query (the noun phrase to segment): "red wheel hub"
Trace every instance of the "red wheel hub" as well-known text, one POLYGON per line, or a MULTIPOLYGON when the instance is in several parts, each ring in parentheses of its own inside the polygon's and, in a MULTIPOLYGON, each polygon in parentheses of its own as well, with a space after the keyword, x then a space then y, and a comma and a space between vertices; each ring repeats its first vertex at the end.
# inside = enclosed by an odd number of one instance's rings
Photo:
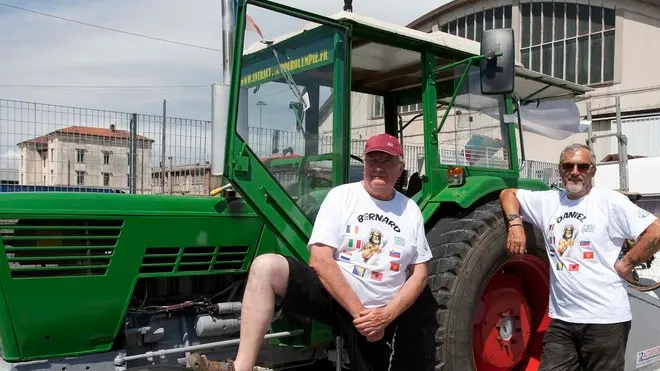
POLYGON ((476 311, 473 317, 473 348, 476 371, 536 370, 541 352, 542 339, 548 324, 547 307, 549 287, 547 263, 534 256, 527 256, 507 260, 489 279, 478 302, 476 311))

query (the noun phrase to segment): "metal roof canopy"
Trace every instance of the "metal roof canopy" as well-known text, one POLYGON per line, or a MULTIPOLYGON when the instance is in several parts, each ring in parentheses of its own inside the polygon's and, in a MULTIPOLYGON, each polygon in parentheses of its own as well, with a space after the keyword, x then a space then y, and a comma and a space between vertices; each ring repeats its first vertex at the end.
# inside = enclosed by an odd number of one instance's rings
MULTIPOLYGON (((352 91, 378 95, 393 91, 402 91, 420 87, 422 63, 420 50, 431 50, 440 56, 436 60, 436 68, 466 58, 480 54, 480 43, 443 32, 426 33, 421 31, 380 21, 363 15, 342 11, 328 18, 352 24, 352 52, 351 57, 352 91)), ((593 91, 592 88, 556 78, 526 69, 520 63, 516 62, 515 94, 522 102, 571 97, 593 91)), ((317 23, 309 23, 297 31, 280 36, 267 45, 261 42, 254 43, 244 50, 244 54, 251 54, 273 46, 318 27, 317 23)), ((469 106, 473 108, 480 98, 479 78, 470 78, 469 106), (473 85, 476 79, 477 91, 473 85)), ((447 70, 437 74, 437 81, 453 80, 457 72, 453 70, 447 70)), ((325 71, 330 79, 332 68, 321 68, 313 73, 316 79, 321 78, 325 71)), ((483 96, 483 108, 492 104, 494 97, 483 96)), ((457 107, 461 104, 467 94, 457 99, 457 107)))

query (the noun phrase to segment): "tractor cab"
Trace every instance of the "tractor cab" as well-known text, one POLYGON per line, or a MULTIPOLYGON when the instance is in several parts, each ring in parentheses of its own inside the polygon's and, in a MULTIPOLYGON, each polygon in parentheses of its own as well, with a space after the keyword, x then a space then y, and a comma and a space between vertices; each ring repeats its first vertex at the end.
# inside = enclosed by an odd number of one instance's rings
POLYGON ((426 33, 344 11, 329 17, 314 15, 266 1, 239 1, 238 8, 227 121, 220 119, 215 129, 226 132, 223 175, 254 210, 270 220, 283 239, 302 248, 321 201, 329 189, 340 184, 361 180, 363 142, 374 133, 386 132, 399 137, 405 149, 406 170, 398 184, 399 190, 418 201, 425 215, 431 215, 442 201, 451 200, 467 206, 483 184, 484 176, 495 176, 509 184, 518 180, 520 152, 516 145, 515 129, 521 124, 519 108, 531 102, 538 103, 550 99, 564 99, 574 106, 571 98, 591 89, 527 70, 515 61, 514 33, 511 29, 486 30, 481 43, 440 32, 426 33), (473 189, 472 193, 458 192, 463 188, 473 189))

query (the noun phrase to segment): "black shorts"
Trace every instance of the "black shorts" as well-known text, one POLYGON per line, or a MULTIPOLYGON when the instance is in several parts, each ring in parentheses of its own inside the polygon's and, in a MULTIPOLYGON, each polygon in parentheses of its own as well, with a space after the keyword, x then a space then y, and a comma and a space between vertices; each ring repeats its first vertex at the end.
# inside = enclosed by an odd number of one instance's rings
POLYGON ((394 335, 396 324, 392 323, 385 331, 385 335, 380 341, 370 342, 354 327, 352 317, 326 290, 314 270, 304 263, 290 257, 285 256, 289 265, 289 280, 286 294, 277 304, 277 309, 281 308, 284 312, 291 313, 310 318, 326 324, 334 329, 344 340, 351 365, 351 371, 388 371, 392 352, 394 335))
POLYGON ((571 371, 575 370, 594 371, 623 371, 625 364, 625 354, 628 337, 631 326, 631 321, 609 324, 578 324, 552 319, 543 341, 543 349, 539 371, 571 371))

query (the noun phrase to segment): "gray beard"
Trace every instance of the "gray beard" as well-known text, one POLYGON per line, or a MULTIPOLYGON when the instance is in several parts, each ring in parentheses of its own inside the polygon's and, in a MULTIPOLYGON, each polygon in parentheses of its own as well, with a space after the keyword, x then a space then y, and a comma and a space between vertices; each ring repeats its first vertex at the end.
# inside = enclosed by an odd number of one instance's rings
POLYGON ((565 186, 566 190, 569 195, 578 195, 582 193, 585 189, 585 187, 584 183, 579 183, 567 182, 565 186))

